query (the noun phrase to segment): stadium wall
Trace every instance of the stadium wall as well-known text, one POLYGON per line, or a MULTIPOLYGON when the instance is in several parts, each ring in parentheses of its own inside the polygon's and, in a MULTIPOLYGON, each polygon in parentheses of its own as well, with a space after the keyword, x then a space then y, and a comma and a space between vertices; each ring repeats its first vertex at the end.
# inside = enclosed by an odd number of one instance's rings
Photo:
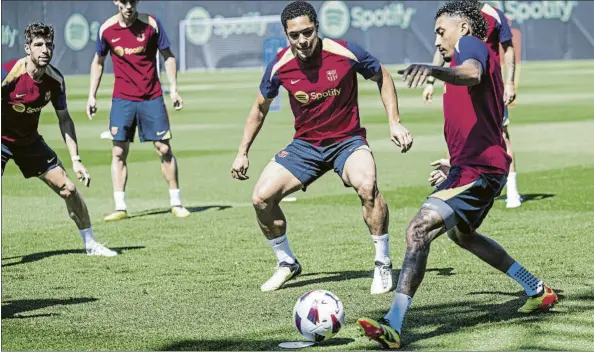
MULTIPOLYGON (((319 13, 322 35, 355 42, 363 46, 385 63, 394 64, 415 61, 428 62, 433 52, 433 17, 436 10, 443 2, 431 1, 311 1, 319 13)), ((30 22, 41 21, 53 24, 57 30, 54 63, 63 72, 69 74, 87 74, 94 52, 98 28, 102 21, 115 14, 116 10, 111 1, 7 1, 2 0, 2 63, 23 55, 23 29, 30 22)), ((594 23, 591 19, 594 12, 594 1, 489 1, 505 12, 512 22, 512 26, 521 32, 522 60, 594 59, 594 23)), ((184 19, 222 16, 232 17, 280 14, 287 1, 142 1, 139 10, 158 16, 164 24, 175 53, 179 53, 179 22, 184 19)), ((204 28, 195 25, 186 32, 189 46, 195 43, 207 43, 214 36, 222 36, 230 28, 221 28, 204 32, 204 28)), ((107 61, 106 71, 111 73, 111 60, 107 61)))

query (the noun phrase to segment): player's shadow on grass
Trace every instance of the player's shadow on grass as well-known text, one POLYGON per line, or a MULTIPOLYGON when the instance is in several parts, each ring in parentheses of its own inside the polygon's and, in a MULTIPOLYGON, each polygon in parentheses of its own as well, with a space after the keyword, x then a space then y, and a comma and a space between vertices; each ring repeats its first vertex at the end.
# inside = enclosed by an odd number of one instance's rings
MULTIPOLYGON (((184 340, 167 345, 156 349, 162 351, 211 351, 234 350, 244 351, 253 350, 263 350, 267 351, 276 350, 286 350, 279 347, 278 344, 287 340, 270 339, 264 340, 246 340, 239 338, 237 339, 205 340, 184 340)), ((331 338, 333 339, 316 344, 316 346, 323 347, 327 347, 331 346, 336 347, 348 345, 356 340, 349 338, 331 338)))
MULTIPOLYGON (((283 286, 287 288, 299 287, 323 283, 341 281, 363 278, 373 278, 373 270, 368 271, 353 271, 331 272, 323 272, 303 274, 294 281, 291 281, 283 286), (306 278, 312 276, 322 276, 315 278, 306 278)), ((428 274, 434 272, 441 276, 450 276, 454 275, 452 266, 445 268, 432 268, 425 270, 428 274)), ((393 270, 393 274, 394 282, 397 282, 400 270, 393 270)))
MULTIPOLYGON (((542 200, 549 198, 555 197, 555 194, 535 193, 533 194, 523 194, 521 195, 523 203, 531 201, 535 201, 542 200)), ((497 200, 505 200, 507 196, 508 195, 502 195, 497 198, 497 200)))
MULTIPOLYGON (((167 214, 171 213, 171 208, 162 208, 156 209, 147 210, 137 213, 131 215, 127 218, 134 218, 151 216, 158 215, 167 214)), ((210 205, 208 206, 186 207, 187 210, 191 213, 203 212, 208 210, 215 209, 219 211, 229 209, 233 207, 229 205, 210 205)))
MULTIPOLYGON (((16 256, 12 257, 2 258, 2 261, 10 260, 20 258, 18 262, 2 264, 2 268, 23 264, 34 262, 50 257, 59 255, 78 254, 86 254, 85 249, 69 249, 67 250, 59 250, 42 252, 30 254, 23 256, 16 256)), ((121 254, 122 251, 135 250, 140 249, 144 249, 144 246, 132 246, 128 247, 121 247, 109 248, 121 254)))
POLYGON ((97 298, 90 298, 85 297, 81 298, 57 299, 38 299, 16 300, 7 300, 2 303, 1 314, 1 319, 19 319, 52 316, 57 315, 57 313, 52 313, 29 315, 19 315, 22 313, 59 305, 67 305, 87 303, 97 301, 97 298))
MULTIPOLYGON (((463 295, 458 296, 462 299, 454 303, 444 304, 428 305, 411 309, 406 319, 403 337, 403 348, 408 349, 416 349, 414 342, 424 340, 438 336, 453 333, 458 333, 462 330, 479 326, 487 326, 509 321, 525 323, 540 323, 550 318, 564 316, 570 317, 577 312, 583 313, 584 310, 594 310, 591 304, 593 296, 586 294, 572 295, 570 299, 587 302, 583 305, 572 305, 565 307, 563 311, 552 310, 545 313, 538 313, 527 315, 516 312, 525 301, 524 291, 510 292, 485 291, 471 292, 467 295, 499 295, 515 297, 500 304, 500 299, 492 299, 493 303, 485 303, 463 299, 463 295), (432 330, 427 332, 427 326, 437 326, 432 330)), ((384 315, 385 311, 376 310, 367 313, 369 317, 380 317, 384 315)), ((564 291, 552 288, 559 294, 559 305, 563 305, 564 295, 558 293, 564 291)), ((376 349, 375 345, 365 349, 376 349)), ((529 349, 521 347, 522 351, 529 349)), ((464 345, 459 347, 464 350, 464 345)), ((529 348, 534 350, 539 348, 529 348)))

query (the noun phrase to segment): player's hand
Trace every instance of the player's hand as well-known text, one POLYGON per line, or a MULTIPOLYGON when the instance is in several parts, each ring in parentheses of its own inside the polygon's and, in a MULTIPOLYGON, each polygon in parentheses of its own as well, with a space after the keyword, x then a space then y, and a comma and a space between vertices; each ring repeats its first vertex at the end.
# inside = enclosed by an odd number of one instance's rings
POLYGON ((97 111, 96 102, 96 98, 91 96, 89 96, 88 101, 86 106, 86 110, 89 120, 93 120, 92 119, 95 115, 97 111))
POLYGON ((514 84, 506 84, 504 91, 504 101, 505 105, 509 105, 510 104, 514 101, 516 97, 515 86, 514 84))
POLYGON ((247 155, 239 154, 235 159, 233 163, 231 173, 233 178, 240 180, 246 180, 250 178, 247 175, 247 171, 249 167, 249 161, 247 155))
POLYGON ((391 140, 395 145, 401 148, 401 153, 406 153, 412 146, 413 142, 413 138, 410 132, 400 123, 397 123, 390 126, 391 140))
POLYGON ((446 180, 450 169, 450 159, 440 159, 432 162, 430 165, 436 168, 430 174, 428 180, 431 186, 436 186, 440 184, 446 180))
POLYGON ((181 110, 183 107, 183 100, 182 98, 177 91, 171 91, 170 93, 170 97, 172 101, 174 109, 177 110, 181 110))
POLYGON ((423 92, 423 96, 425 103, 432 103, 432 97, 434 89, 434 84, 426 84, 423 92))
POLYGON ((73 170, 77 177, 77 179, 87 187, 91 186, 90 185, 91 178, 89 174, 87 169, 84 166, 81 161, 73 161, 73 170))
POLYGON ((398 70, 398 74, 403 74, 402 81, 408 81, 408 88, 416 88, 417 86, 425 84, 428 77, 431 76, 432 70, 429 65, 421 64, 413 64, 403 70, 398 70))

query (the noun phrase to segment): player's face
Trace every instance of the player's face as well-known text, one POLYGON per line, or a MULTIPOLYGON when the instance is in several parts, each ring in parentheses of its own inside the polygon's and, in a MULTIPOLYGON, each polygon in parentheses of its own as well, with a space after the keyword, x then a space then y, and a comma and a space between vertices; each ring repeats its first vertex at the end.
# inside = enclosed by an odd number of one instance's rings
POLYGON ((319 41, 319 39, 315 23, 311 22, 308 16, 301 16, 287 21, 287 27, 286 32, 291 46, 294 52, 296 52, 299 58, 303 60, 307 60, 314 54, 319 41))
POLYGON ((455 46, 459 39, 470 32, 468 23, 462 19, 444 14, 437 19, 435 25, 435 32, 436 36, 435 45, 443 57, 446 62, 450 61, 454 54, 455 46))
POLYGON ((114 4, 118 7, 118 10, 121 16, 125 19, 133 19, 136 14, 136 8, 138 1, 136 0, 114 0, 114 4))
POLYGON ((30 57, 35 66, 40 68, 45 67, 49 64, 53 55, 54 46, 52 38, 37 37, 32 40, 31 44, 25 45, 25 51, 30 57))

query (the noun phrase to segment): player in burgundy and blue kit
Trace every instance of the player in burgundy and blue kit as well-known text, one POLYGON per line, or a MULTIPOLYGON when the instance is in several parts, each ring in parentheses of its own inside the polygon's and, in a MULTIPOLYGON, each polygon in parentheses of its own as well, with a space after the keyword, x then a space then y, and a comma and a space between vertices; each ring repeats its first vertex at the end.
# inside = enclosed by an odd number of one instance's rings
POLYGON ((286 233, 286 220, 278 203, 286 196, 309 185, 329 170, 334 170, 341 178, 344 184, 354 188, 361 199, 364 219, 368 227, 376 249, 374 278, 370 289, 373 294, 388 292, 392 287, 392 267, 389 255, 388 208, 377 187, 375 161, 366 140, 366 131, 360 124, 358 102, 357 73, 378 83, 389 120, 392 141, 405 152, 412 146, 412 136, 400 123, 395 87, 391 76, 378 60, 355 44, 318 38, 318 24, 316 11, 310 3, 298 1, 287 4, 280 17, 291 46, 279 52, 266 69, 260 85, 259 93, 248 117, 239 149, 231 171, 234 178, 242 180, 247 179, 249 149, 262 125, 272 101, 282 86, 287 90, 292 111, 295 117, 295 133, 293 141, 275 156, 262 173, 253 191, 252 200, 260 227, 272 248, 278 260, 277 270, 271 278, 260 287, 262 291, 278 290, 284 283, 300 274, 302 268, 290 249, 286 233))
POLYGON ((25 178, 38 177, 64 199, 70 216, 77 226, 85 244, 87 255, 116 256, 116 252, 109 249, 97 242, 94 236, 88 211, 85 202, 73 183, 68 177, 64 168, 57 155, 46 143, 38 131, 38 127, 41 110, 51 101, 57 115, 61 132, 71 157, 73 170, 80 181, 88 187, 90 183, 90 177, 79 156, 75 127, 67 107, 65 80, 61 73, 50 64, 54 48, 54 27, 40 23, 34 23, 27 26, 24 33, 26 57, 12 60, 2 65, 2 150, 2 176, 9 160, 14 160, 25 178))
MULTIPOLYGON (((505 63, 507 76, 504 86, 504 99, 505 105, 503 119, 503 134, 507 152, 512 159, 507 182, 507 195, 506 204, 507 208, 515 208, 520 207, 522 200, 517 188, 515 159, 508 130, 509 118, 508 105, 515 101, 516 93, 515 88, 516 84, 515 80, 516 66, 515 60, 516 55, 512 38, 512 31, 506 17, 502 11, 488 4, 475 0, 460 0, 468 6, 476 6, 487 23, 488 29, 485 38, 485 42, 493 52, 497 60, 500 60, 500 46, 501 44, 504 60, 500 61, 505 63)), ((429 77, 423 95, 426 102, 431 102, 432 100, 434 77, 429 77)), ((445 62, 439 51, 436 51, 432 64, 443 66, 445 62)))
POLYGON ((106 57, 109 52, 112 59, 115 79, 110 117, 110 131, 113 139, 112 158, 112 178, 114 190, 115 212, 105 217, 105 221, 112 221, 127 218, 127 207, 125 201, 125 189, 127 181, 127 158, 130 144, 138 127, 140 142, 152 141, 161 160, 161 169, 169 186, 170 202, 172 214, 177 217, 186 217, 191 213, 181 205, 177 161, 173 154, 169 141, 172 137, 169 120, 157 71, 156 60, 157 50, 164 58, 166 71, 169 78, 171 99, 176 110, 181 109, 183 101, 177 91, 176 60, 170 48, 170 43, 162 25, 155 16, 136 12, 136 0, 126 1, 115 1, 119 13, 111 17, 100 26, 97 42, 97 51, 91 66, 91 79, 87 112, 90 119, 96 112, 96 94, 100 83, 106 57))
MULTIPOLYGON (((445 124, 444 132, 451 159, 451 167, 445 179, 441 176, 443 171, 433 172, 431 177, 438 186, 425 202, 406 231, 407 247, 392 306, 389 312, 379 321, 363 318, 356 321, 364 334, 386 348, 398 348, 405 314, 424 276, 431 242, 445 232, 453 242, 474 254, 488 264, 506 274, 521 284, 528 296, 526 303, 519 310, 522 314, 550 309, 557 302, 557 295, 510 256, 499 244, 476 231, 505 185, 510 161, 502 136, 502 121, 504 105, 501 70, 498 58, 482 40, 487 32, 487 24, 476 7, 458 1, 447 3, 439 9, 435 18, 436 47, 451 67, 432 66, 415 64, 400 72, 410 87, 416 87, 431 76, 445 82, 443 104, 445 124)), ((447 172, 448 163, 440 166, 447 172)))

